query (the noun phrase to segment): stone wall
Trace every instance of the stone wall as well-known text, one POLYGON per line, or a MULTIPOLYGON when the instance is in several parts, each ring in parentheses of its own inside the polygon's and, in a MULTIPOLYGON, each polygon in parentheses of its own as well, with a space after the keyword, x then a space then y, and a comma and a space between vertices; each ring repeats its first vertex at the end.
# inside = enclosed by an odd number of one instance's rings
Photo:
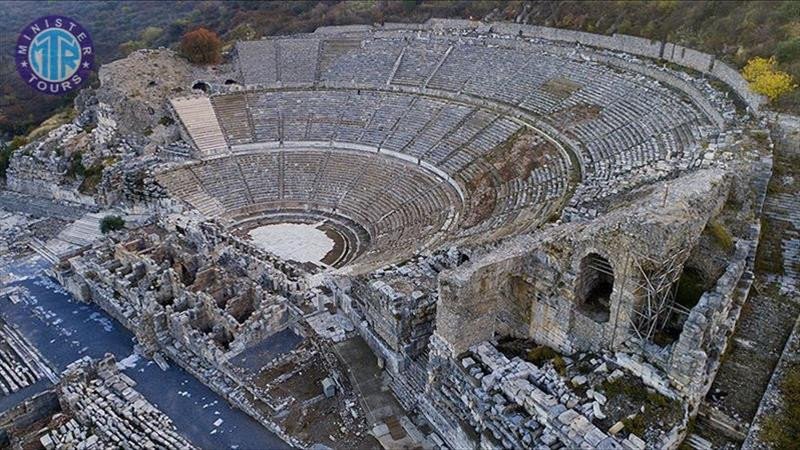
POLYGON ((405 368, 409 362, 423 358, 427 352, 429 339, 435 329, 436 310, 439 297, 436 280, 442 271, 455 267, 468 259, 468 255, 454 248, 427 256, 420 256, 398 266, 389 266, 346 281, 342 279, 329 280, 328 284, 337 299, 337 303, 356 325, 362 335, 375 352, 383 358, 392 372, 397 373, 405 368))
MULTIPOLYGON (((686 257, 675 256, 680 249, 693 248, 710 218, 717 216, 723 204, 728 184, 721 171, 701 171, 670 182, 670 199, 663 200, 663 187, 651 190, 652 194, 591 222, 566 224, 549 228, 534 236, 518 236, 483 257, 452 271, 444 272, 440 278, 440 302, 437 309, 437 333, 450 346, 453 356, 460 354, 476 343, 505 336, 529 338, 568 354, 579 351, 621 350, 633 336, 631 321, 644 300, 640 286, 647 285, 640 271, 654 272, 661 269, 649 261, 663 261, 676 257, 679 271, 686 257), (605 308, 602 303, 585 304, 586 284, 593 280, 583 265, 589 255, 605 260, 614 278, 605 308)), ((719 282, 727 288, 737 283, 743 267, 741 258, 719 282)), ((716 328, 704 329, 704 333, 715 336, 716 328)), ((740 245, 749 248, 750 243, 740 245)))
POLYGON ((713 290, 704 293, 697 305, 693 308, 685 324, 682 332, 672 351, 668 369, 670 378, 685 392, 691 393, 690 397, 697 403, 702 398, 714 377, 718 364, 718 360, 725 348, 727 332, 731 330, 738 316, 738 306, 735 301, 738 297, 741 303, 746 298, 752 274, 744 278, 744 287, 741 283, 743 274, 746 269, 746 259, 754 242, 739 241, 734 258, 716 284, 713 290), (734 314, 733 321, 730 314, 734 314))
POLYGON ((78 219, 91 210, 80 204, 76 204, 62 201, 58 202, 48 199, 26 195, 11 191, 3 191, 0 195, 0 208, 10 211, 15 211, 30 215, 37 217, 56 217, 64 220, 73 221, 78 219))
POLYGON ((29 398, 0 414, 0 447, 6 448, 15 432, 23 430, 43 419, 53 415, 61 410, 57 392, 54 390, 48 390, 37 394, 29 398))

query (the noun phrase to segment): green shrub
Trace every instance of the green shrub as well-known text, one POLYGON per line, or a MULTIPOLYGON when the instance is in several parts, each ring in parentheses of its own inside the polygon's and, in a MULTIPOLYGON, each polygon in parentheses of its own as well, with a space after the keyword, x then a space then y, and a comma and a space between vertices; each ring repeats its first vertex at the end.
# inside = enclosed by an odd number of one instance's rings
POLYGON ((84 172, 84 178, 79 188, 79 192, 86 194, 92 194, 96 192, 96 186, 101 182, 104 167, 101 161, 99 160, 95 162, 88 168, 84 172))
POLYGON ((69 165, 66 174, 67 177, 74 179, 81 178, 84 176, 86 169, 82 161, 82 156, 83 156, 81 152, 75 152, 70 159, 69 165))
POLYGON ((5 148, 0 148, 0 178, 4 178, 12 156, 13 152, 28 143, 27 137, 18 135, 13 138, 5 148))
POLYGON ((125 224, 124 220, 120 216, 112 215, 103 218, 100 223, 100 231, 105 234, 111 231, 116 231, 124 228, 125 224))
POLYGON ((776 58, 781 63, 788 63, 800 59, 800 38, 795 38, 786 40, 779 43, 776 48, 776 58))
POLYGON ((171 117, 167 116, 162 116, 158 122, 160 125, 167 126, 173 125, 175 123, 173 119, 171 117))
POLYGON ((6 174, 10 161, 13 151, 14 150, 9 147, 0 149, 0 178, 4 178, 6 174))

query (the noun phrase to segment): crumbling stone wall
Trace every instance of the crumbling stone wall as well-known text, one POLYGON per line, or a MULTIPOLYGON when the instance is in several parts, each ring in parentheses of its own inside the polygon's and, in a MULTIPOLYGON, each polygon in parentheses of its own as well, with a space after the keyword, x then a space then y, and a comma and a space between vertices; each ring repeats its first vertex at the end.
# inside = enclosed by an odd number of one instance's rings
MULTIPOLYGON (((645 443, 641 437, 634 434, 605 431, 597 426, 606 416, 603 412, 607 397, 583 386, 588 377, 580 375, 568 381, 551 366, 538 367, 517 357, 510 358, 502 354, 490 342, 482 342, 469 348, 465 353, 452 357, 439 339, 434 336, 429 370, 429 384, 424 396, 437 412, 442 412, 450 417, 449 427, 460 429, 443 433, 453 448, 530 448, 536 445, 543 445, 547 448, 562 448, 644 449, 645 443)), ((686 414, 675 416, 676 422, 667 426, 669 432, 651 435, 653 448, 668 448, 676 445, 686 414)), ((597 368, 592 376, 599 379, 622 379, 627 370, 615 361, 596 359, 597 368)), ((676 395, 666 387, 665 398, 671 398, 676 395)))
POLYGON ((286 286, 285 275, 247 255, 231 258, 226 245, 193 244, 192 239, 203 240, 201 231, 185 236, 169 234, 162 228, 150 225, 130 234, 126 241, 117 242, 112 238, 70 260, 68 267, 59 269, 56 274, 64 286, 82 299, 95 302, 135 333, 138 341, 149 354, 175 341, 212 364, 220 365, 253 342, 286 328, 289 319, 288 300, 271 292, 271 286, 286 286))
POLYGON ((37 394, 19 403, 0 414, 0 446, 6 447, 10 447, 12 440, 19 433, 41 420, 54 414, 61 410, 57 392, 51 389, 37 394))
POLYGON ((593 222, 567 224, 551 228, 534 237, 521 236, 479 259, 440 276, 440 303, 437 310, 437 333, 450 347, 455 356, 478 342, 508 335, 530 338, 566 353, 582 350, 620 349, 632 337, 631 320, 643 297, 640 286, 647 285, 641 271, 655 269, 646 264, 634 264, 635 261, 665 261, 679 250, 694 246, 710 218, 716 215, 724 203, 727 182, 723 171, 708 170, 688 175, 671 182, 669 195, 675 198, 665 200, 660 188, 651 189, 648 195, 593 222), (600 318, 582 308, 583 284, 587 283, 582 264, 588 255, 596 255, 607 262, 614 275, 607 316, 600 318), (525 331, 520 323, 527 323, 530 327, 525 331))
POLYGON ((400 265, 386 267, 352 278, 331 280, 328 284, 345 313, 356 323, 365 322, 366 327, 359 327, 366 340, 377 353, 390 361, 388 366, 396 373, 410 361, 425 359, 429 340, 435 329, 436 309, 439 296, 436 282, 441 272, 465 262, 470 257, 468 252, 455 248, 451 248, 426 256, 420 256, 400 265))

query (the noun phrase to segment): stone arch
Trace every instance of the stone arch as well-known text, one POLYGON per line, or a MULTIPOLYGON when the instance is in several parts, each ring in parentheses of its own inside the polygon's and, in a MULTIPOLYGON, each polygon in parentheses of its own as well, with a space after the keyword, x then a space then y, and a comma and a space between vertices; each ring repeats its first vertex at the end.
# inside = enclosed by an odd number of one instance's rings
POLYGON ((614 286, 614 270, 608 259, 597 253, 589 253, 580 261, 575 291, 575 301, 580 312, 598 322, 605 322, 609 321, 611 297, 614 286))
POLYGON ((202 81, 198 81, 193 84, 192 87, 193 90, 200 90, 204 92, 205 93, 209 93, 211 90, 211 86, 206 82, 202 81))

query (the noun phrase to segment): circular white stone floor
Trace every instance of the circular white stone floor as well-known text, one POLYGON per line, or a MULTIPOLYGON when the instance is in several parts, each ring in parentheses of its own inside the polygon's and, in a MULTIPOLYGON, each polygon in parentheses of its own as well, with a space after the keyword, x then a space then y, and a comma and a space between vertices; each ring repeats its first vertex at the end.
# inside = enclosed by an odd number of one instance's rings
POLYGON ((288 259, 299 262, 320 263, 326 254, 334 248, 334 241, 328 237, 325 233, 317 228, 320 224, 301 224, 285 223, 262 226, 252 229, 248 233, 253 242, 258 246, 284 259, 288 259))

